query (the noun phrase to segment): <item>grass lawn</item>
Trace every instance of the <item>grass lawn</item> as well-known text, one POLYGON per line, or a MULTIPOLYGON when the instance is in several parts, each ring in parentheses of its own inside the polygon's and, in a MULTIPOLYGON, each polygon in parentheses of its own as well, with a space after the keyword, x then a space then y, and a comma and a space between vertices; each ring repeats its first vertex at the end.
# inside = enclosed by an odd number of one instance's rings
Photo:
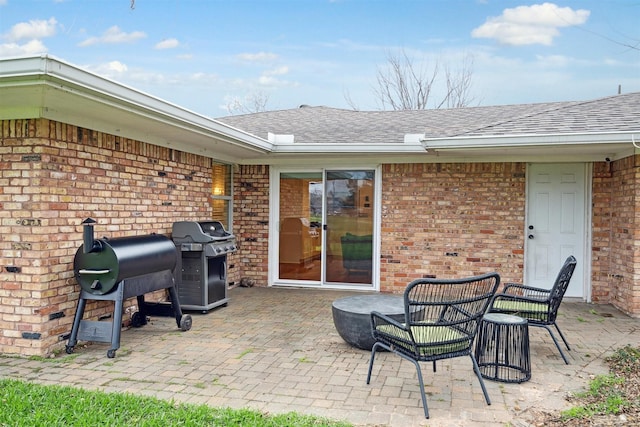
POLYGON ((103 426, 115 427, 120 426, 204 426, 292 426, 299 427, 316 426, 347 427, 351 424, 293 413, 273 415, 246 409, 213 408, 206 405, 179 404, 150 397, 146 397, 123 393, 107 393, 96 391, 89 391, 66 386, 46 386, 14 380, 0 380, 0 427, 5 427, 103 426))

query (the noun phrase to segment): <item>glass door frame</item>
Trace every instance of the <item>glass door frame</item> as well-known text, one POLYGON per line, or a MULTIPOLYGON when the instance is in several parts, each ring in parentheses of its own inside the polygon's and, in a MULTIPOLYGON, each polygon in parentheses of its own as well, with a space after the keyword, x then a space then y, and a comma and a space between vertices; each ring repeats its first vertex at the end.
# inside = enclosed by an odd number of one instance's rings
MULTIPOLYGON (((299 287, 372 291, 379 291, 380 287, 379 271, 380 267, 380 248, 381 188, 381 165, 351 165, 347 167, 343 165, 307 168, 280 166, 271 166, 270 171, 269 220, 268 269, 268 286, 299 287), (326 246, 325 237, 326 233, 322 233, 321 264, 322 275, 319 281, 279 279, 280 209, 280 178, 282 173, 300 173, 317 172, 322 174, 322 182, 325 183, 326 171, 339 171, 342 170, 348 171, 355 170, 373 170, 374 177, 373 236, 373 252, 371 285, 326 282, 325 273, 325 250, 326 246)), ((326 221, 326 196, 323 191, 323 204, 322 223, 324 228, 326 221)))

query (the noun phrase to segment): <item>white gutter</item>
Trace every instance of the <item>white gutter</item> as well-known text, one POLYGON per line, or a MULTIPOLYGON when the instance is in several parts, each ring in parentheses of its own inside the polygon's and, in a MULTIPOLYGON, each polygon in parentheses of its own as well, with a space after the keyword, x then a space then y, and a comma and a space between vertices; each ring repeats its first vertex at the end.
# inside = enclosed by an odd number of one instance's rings
POLYGON ((421 143, 425 150, 447 150, 481 148, 508 148, 563 145, 576 145, 612 143, 618 144, 623 143, 630 143, 640 140, 640 129, 636 131, 607 132, 595 133, 540 134, 525 134, 514 136, 505 135, 481 136, 471 136, 436 138, 422 138, 421 143))
POLYGON ((281 144, 274 145, 272 153, 277 154, 345 154, 349 153, 362 154, 400 154, 413 153, 426 154, 425 150, 422 144, 418 143, 411 144, 405 143, 374 144, 360 143, 319 143, 297 144, 281 144))

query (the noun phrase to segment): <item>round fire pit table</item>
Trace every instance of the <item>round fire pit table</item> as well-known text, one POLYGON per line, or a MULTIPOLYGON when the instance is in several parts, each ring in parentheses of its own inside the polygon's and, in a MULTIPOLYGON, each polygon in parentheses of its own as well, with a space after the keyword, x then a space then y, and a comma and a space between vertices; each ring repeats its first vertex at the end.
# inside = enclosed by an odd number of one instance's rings
POLYGON ((336 329, 341 337, 348 343, 358 348, 366 350, 371 350, 375 341, 372 335, 371 326, 371 312, 376 311, 389 316, 395 320, 402 322, 404 319, 404 300, 402 296, 394 295, 377 294, 375 295, 360 295, 342 298, 334 301, 332 305, 333 320, 336 329))

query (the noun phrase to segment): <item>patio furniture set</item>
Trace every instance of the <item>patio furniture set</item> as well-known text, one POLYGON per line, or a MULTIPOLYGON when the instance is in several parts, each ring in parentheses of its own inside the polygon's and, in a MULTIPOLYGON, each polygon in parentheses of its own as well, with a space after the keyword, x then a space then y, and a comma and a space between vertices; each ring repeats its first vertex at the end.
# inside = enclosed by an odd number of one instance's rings
POLYGON ((499 293, 500 277, 496 272, 472 277, 453 279, 437 279, 427 278, 414 280, 406 288, 402 297, 387 295, 368 295, 348 297, 334 301, 332 309, 335 327, 345 341, 361 349, 371 350, 371 354, 366 383, 370 383, 374 361, 378 351, 385 350, 413 363, 417 371, 425 417, 429 415, 421 369, 419 362, 432 362, 435 373, 438 360, 469 356, 483 392, 487 405, 491 404, 483 379, 517 383, 529 380, 531 376, 528 326, 541 327, 548 331, 565 363, 569 363, 550 326, 554 326, 569 351, 569 344, 556 323, 557 313, 576 265, 576 257, 568 256, 550 290, 510 283, 499 293))

